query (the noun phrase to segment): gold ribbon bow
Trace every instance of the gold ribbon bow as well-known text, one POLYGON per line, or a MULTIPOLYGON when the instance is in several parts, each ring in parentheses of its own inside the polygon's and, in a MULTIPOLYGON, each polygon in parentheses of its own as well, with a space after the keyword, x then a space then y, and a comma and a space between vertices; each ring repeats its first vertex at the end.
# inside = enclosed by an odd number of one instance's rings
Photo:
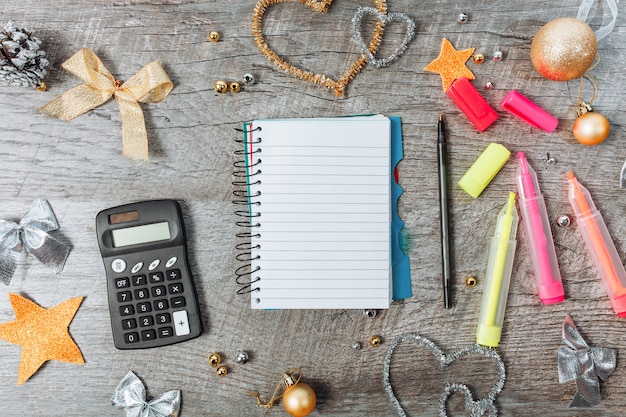
POLYGON ((84 48, 63 63, 62 67, 83 80, 84 84, 69 90, 39 109, 42 113, 65 121, 69 121, 90 110, 108 101, 114 95, 122 117, 122 129, 123 155, 131 158, 148 160, 148 142, 143 113, 138 103, 143 102, 157 103, 163 100, 173 88, 173 84, 160 64, 156 61, 148 64, 123 84, 112 76, 95 53, 88 48, 84 48))

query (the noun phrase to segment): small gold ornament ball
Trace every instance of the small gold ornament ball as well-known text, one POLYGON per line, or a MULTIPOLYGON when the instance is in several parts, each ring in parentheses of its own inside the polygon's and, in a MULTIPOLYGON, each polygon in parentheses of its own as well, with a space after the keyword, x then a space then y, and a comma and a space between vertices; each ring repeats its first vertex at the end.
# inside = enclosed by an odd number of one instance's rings
POLYGON ((576 120, 573 127, 573 135, 580 143, 591 146, 602 143, 606 139, 610 132, 610 124, 607 118, 603 115, 594 111, 590 111, 579 116, 576 120))
POLYGON ((597 54, 597 41, 593 30, 583 21, 573 18, 559 18, 549 22, 540 29, 532 40, 530 54, 531 60, 536 70, 547 79, 558 81, 566 81, 581 77, 593 63, 597 54))
POLYGON ((294 385, 286 387, 282 400, 285 409, 292 417, 302 417, 306 416, 312 412, 316 405, 316 395, 312 388, 307 384, 299 382, 294 385))

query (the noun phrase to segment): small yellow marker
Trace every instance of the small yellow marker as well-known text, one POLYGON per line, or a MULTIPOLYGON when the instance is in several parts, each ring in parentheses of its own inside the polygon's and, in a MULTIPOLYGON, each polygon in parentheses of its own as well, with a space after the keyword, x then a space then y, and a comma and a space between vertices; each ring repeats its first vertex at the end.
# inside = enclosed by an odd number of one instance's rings
POLYGON ((481 307, 476 335, 478 344, 491 347, 497 347, 500 341, 502 327, 506 305, 516 246, 516 232, 519 219, 515 205, 516 193, 510 192, 507 203, 499 213, 495 233, 492 239, 487 268, 486 280, 481 303, 481 307))

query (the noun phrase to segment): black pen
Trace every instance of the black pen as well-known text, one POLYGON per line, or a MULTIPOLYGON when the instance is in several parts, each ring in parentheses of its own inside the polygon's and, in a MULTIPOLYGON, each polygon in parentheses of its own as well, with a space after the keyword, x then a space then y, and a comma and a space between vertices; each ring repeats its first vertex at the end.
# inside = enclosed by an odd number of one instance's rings
POLYGON ((447 196, 447 146, 444 121, 440 113, 438 125, 438 139, 437 143, 439 186, 440 219, 441 241, 442 269, 443 299, 445 308, 452 308, 451 285, 449 231, 448 199, 447 196))

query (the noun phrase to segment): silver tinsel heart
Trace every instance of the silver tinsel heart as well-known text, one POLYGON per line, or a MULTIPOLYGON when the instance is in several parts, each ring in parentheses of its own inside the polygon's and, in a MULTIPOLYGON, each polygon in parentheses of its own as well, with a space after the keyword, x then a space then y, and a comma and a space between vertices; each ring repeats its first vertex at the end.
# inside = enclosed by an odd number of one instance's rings
POLYGON ((37 87, 42 85, 43 78, 47 75, 49 63, 45 57, 46 53, 40 49, 41 43, 40 39, 35 37, 32 29, 19 25, 14 22, 8 22, 0 33, 0 85, 23 87, 37 87))

